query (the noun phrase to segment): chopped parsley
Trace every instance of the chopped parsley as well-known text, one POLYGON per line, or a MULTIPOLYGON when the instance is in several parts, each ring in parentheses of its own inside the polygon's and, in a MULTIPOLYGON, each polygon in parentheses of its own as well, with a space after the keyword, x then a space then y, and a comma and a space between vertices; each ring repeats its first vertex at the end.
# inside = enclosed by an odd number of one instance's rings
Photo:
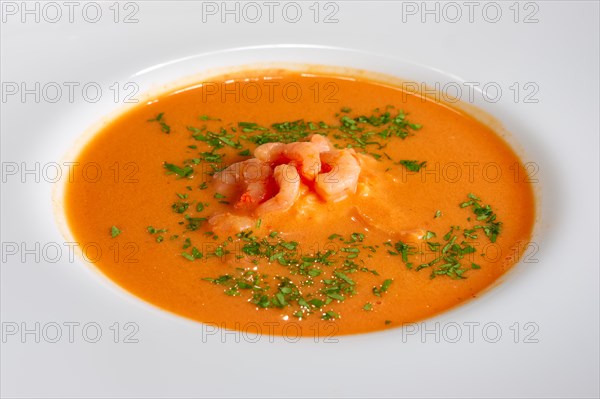
POLYGON ((480 222, 486 222, 482 225, 478 224, 473 227, 473 230, 482 229, 491 242, 495 243, 501 231, 502 223, 497 221, 497 215, 492 210, 491 205, 482 205, 480 198, 471 193, 468 196, 469 200, 460 204, 461 208, 471 207, 472 210, 476 217, 476 220, 480 222))
POLYGON ((182 178, 189 178, 193 173, 193 169, 192 167, 188 165, 181 167, 175 165, 170 163, 164 162, 163 167, 168 171, 167 173, 171 174, 175 174, 182 178))
POLYGON ((167 229, 157 229, 152 226, 148 226, 147 229, 147 231, 151 234, 158 234, 167 232, 167 229))
POLYGON ((387 279, 379 286, 373 287, 372 290, 373 294, 379 297, 381 297, 383 293, 387 292, 393 281, 391 279, 387 279))
POLYGON ((413 160, 401 160, 397 163, 403 166, 408 170, 412 172, 417 172, 426 165, 426 161, 420 162, 413 160))
POLYGON ((173 203, 171 207, 172 207, 173 211, 177 213, 183 213, 188 209, 189 205, 189 203, 188 202, 178 201, 174 203, 173 203))
POLYGON ((204 128, 198 128, 191 126, 187 126, 187 130, 192 133, 192 138, 198 141, 206 142, 209 146, 213 147, 213 151, 228 146, 238 149, 242 148, 241 144, 237 141, 238 142, 234 141, 235 135, 228 133, 223 127, 217 132, 209 131, 204 128))
POLYGON ((110 230, 111 237, 114 238, 121 234, 121 230, 120 229, 113 225, 110 230))
POLYGON ((203 257, 203 253, 199 251, 196 247, 192 247, 191 252, 192 253, 182 252, 181 254, 184 258, 190 261, 194 261, 203 257))
POLYGON ((162 132, 169 134, 171 131, 170 125, 169 127, 164 120, 164 113, 159 113, 155 118, 149 119, 148 118, 148 122, 155 122, 159 123, 162 132))
MULTIPOLYGON (((363 233, 353 233, 347 236, 336 235, 345 245, 339 250, 331 250, 303 253, 298 242, 283 239, 275 230, 263 237, 257 237, 250 229, 235 235, 240 244, 234 244, 239 250, 239 256, 230 251, 234 241, 233 237, 229 237, 218 245, 216 251, 204 255, 208 257, 217 256, 228 256, 258 265, 261 261, 281 266, 286 275, 297 276, 295 282, 281 275, 268 276, 257 272, 251 268, 236 268, 236 272, 205 280, 217 285, 222 285, 227 295, 246 297, 250 303, 259 308, 290 308, 290 314, 296 317, 305 318, 317 312, 324 320, 332 320, 341 317, 334 310, 328 307, 336 303, 343 302, 357 293, 357 281, 353 273, 368 273, 378 275, 376 271, 360 266, 364 261, 354 257, 348 260, 348 254, 361 253, 353 251, 362 247, 367 238, 363 233), (274 280, 278 284, 271 284, 274 280)), ((374 292, 379 296, 388 290, 392 280, 387 278, 374 292)))

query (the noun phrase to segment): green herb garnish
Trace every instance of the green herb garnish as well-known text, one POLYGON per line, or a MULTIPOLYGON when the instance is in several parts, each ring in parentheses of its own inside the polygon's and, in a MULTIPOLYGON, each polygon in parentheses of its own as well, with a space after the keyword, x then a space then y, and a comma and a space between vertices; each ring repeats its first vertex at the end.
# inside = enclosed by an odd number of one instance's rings
POLYGON ((401 160, 397 163, 401 165, 402 165, 408 170, 414 172, 418 172, 423 167, 425 167, 426 163, 426 161, 420 162, 413 160, 401 160))
POLYGON ((111 237, 114 238, 121 234, 121 230, 115 226, 113 225, 110 230, 111 237))
POLYGON ((149 119, 148 118, 148 122, 158 122, 161 128, 161 131, 167 134, 168 134, 172 131, 171 130, 170 126, 166 124, 163 118, 164 117, 164 113, 159 113, 155 118, 149 119))

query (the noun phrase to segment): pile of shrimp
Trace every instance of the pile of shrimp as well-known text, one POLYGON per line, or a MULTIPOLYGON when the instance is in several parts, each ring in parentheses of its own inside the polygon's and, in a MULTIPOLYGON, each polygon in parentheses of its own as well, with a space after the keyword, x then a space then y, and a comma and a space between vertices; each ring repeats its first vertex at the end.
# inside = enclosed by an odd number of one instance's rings
MULTIPOLYGON (((233 164, 213 176, 216 191, 230 198, 238 198, 234 205, 236 209, 245 210, 248 215, 259 216, 275 212, 284 212, 291 208, 304 190, 300 190, 303 185, 313 190, 325 201, 332 202, 340 201, 355 193, 361 168, 357 155, 353 149, 335 149, 325 136, 314 134, 305 142, 283 143, 277 142, 260 145, 254 150, 254 158, 233 164)), ((223 222, 224 215, 216 215, 210 223, 223 222)))

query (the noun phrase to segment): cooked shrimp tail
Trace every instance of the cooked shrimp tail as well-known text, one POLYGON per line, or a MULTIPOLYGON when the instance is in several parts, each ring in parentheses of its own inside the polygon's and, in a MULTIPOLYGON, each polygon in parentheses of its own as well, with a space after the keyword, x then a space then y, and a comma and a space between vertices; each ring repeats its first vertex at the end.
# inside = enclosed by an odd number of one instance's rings
POLYGON ((259 216, 266 213, 287 211, 297 200, 300 192, 300 176, 294 166, 285 164, 275 167, 273 176, 279 189, 278 193, 274 196, 260 205, 256 210, 256 214, 259 216))

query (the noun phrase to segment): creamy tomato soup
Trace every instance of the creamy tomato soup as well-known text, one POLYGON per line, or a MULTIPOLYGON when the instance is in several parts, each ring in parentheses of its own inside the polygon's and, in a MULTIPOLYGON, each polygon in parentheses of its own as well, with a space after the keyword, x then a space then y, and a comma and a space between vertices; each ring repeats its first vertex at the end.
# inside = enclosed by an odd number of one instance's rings
POLYGON ((194 320, 236 330, 256 325, 263 332, 283 334, 292 326, 295 334, 310 336, 320 329, 335 334, 352 334, 391 328, 430 317, 472 298, 492 284, 517 262, 531 236, 534 220, 534 195, 521 161, 505 141, 491 129, 463 111, 390 85, 351 76, 308 74, 283 70, 256 70, 221 77, 161 95, 122 114, 102 128, 78 154, 79 165, 91 165, 102 173, 77 174, 66 186, 64 201, 69 229, 82 248, 92 243, 103 253, 90 261, 104 274, 131 293, 163 309, 194 320))

